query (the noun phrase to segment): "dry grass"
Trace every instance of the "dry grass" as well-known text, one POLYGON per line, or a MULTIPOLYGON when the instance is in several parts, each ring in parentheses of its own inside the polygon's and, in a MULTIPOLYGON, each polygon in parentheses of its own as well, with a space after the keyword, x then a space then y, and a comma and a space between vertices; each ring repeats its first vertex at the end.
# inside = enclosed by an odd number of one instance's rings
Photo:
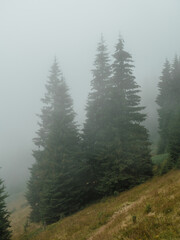
MULTIPOLYGON (((23 232, 24 234, 25 226, 28 222, 28 216, 30 212, 30 208, 28 205, 27 201, 26 201, 23 193, 19 193, 11 199, 8 203, 8 208, 11 214, 10 216, 12 235, 13 233, 13 240, 19 240, 21 234, 22 236, 23 232)), ((31 224, 30 228, 34 230, 35 229, 40 226, 38 226, 33 224, 31 224)))
POLYGON ((180 239, 180 171, 173 171, 161 177, 155 177, 151 180, 128 191, 122 193, 115 197, 110 197, 102 200, 98 203, 94 204, 79 212, 56 223, 49 226, 44 230, 38 226, 30 225, 26 232, 22 236, 23 230, 23 223, 29 211, 27 206, 24 210, 20 208, 20 209, 13 213, 12 217, 13 221, 13 226, 15 233, 13 240, 94 240, 149 240, 153 239, 164 240, 175 240, 180 239), (132 220, 136 218, 136 221, 132 220))

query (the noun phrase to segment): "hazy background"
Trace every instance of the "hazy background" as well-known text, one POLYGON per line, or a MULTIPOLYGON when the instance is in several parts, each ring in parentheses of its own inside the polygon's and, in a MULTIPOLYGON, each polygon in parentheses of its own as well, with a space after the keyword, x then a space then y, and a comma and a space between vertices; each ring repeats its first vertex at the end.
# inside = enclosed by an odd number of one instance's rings
POLYGON ((166 57, 171 61, 176 53, 180 55, 180 0, 174 0, 0 0, 0 124, 0 163, 1 169, 0 174, 4 179, 9 188, 26 181, 28 170, 33 161, 31 154, 33 147, 32 139, 35 135, 38 119, 35 115, 39 113, 42 106, 40 100, 45 92, 44 86, 47 80, 50 67, 56 55, 73 97, 75 110, 78 114, 77 119, 81 125, 85 117, 84 109, 88 93, 90 89, 91 71, 101 33, 103 34, 112 55, 119 33, 123 36, 125 43, 125 49, 131 53, 136 65, 135 71, 136 81, 141 85, 143 93, 143 103, 148 106, 146 111, 149 115, 148 121, 152 123, 156 108, 154 101, 157 91, 157 83, 166 57))

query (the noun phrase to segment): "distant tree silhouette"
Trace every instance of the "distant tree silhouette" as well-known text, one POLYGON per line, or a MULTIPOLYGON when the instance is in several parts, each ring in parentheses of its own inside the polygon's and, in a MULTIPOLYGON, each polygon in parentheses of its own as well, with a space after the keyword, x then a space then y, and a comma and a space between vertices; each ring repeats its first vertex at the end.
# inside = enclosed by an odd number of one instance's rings
POLYGON ((7 198, 7 194, 5 192, 5 188, 3 184, 3 182, 0 178, 0 239, 3 240, 10 240, 11 238, 10 224, 9 217, 9 213, 6 207, 5 199, 7 198))

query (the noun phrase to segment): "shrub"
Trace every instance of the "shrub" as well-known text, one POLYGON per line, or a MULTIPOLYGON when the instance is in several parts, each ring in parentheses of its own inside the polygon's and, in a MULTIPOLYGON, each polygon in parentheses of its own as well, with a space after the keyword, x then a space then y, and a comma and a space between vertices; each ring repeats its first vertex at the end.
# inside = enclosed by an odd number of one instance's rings
POLYGON ((147 214, 151 212, 152 209, 150 204, 147 204, 145 210, 146 215, 147 214))

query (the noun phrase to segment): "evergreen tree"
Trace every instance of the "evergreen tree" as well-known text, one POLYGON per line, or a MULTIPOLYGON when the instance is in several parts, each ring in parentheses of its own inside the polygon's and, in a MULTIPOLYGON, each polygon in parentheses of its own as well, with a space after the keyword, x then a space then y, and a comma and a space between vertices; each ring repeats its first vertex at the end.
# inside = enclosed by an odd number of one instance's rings
POLYGON ((107 129, 107 118, 109 117, 107 114, 107 90, 111 73, 111 69, 109 61, 109 58, 106 45, 102 36, 101 41, 98 43, 97 52, 94 63, 94 68, 92 71, 93 77, 91 83, 91 91, 88 97, 87 107, 86 108, 87 112, 86 117, 87 117, 86 121, 84 125, 83 134, 84 148, 86 155, 87 160, 87 164, 89 167, 89 174, 88 185, 91 197, 96 199, 99 195, 95 189, 98 183, 98 176, 100 169, 98 158, 99 153, 104 148, 106 144, 107 134, 106 135, 107 129))
POLYGON ((68 88, 63 77, 55 59, 55 61, 51 69, 49 80, 46 86, 47 91, 42 101, 44 105, 40 116, 41 122, 39 123, 40 128, 34 141, 38 148, 33 154, 36 160, 36 162, 31 170, 31 177, 28 186, 27 198, 32 208, 31 219, 35 221, 41 221, 46 224, 49 224, 59 220, 62 216, 67 215, 79 209, 83 201, 83 190, 85 183, 79 180, 83 175, 83 162, 79 159, 80 153, 80 140, 77 126, 74 119, 75 115, 72 104, 72 100, 68 92, 68 88))
POLYGON ((9 220, 9 214, 6 207, 5 199, 7 198, 7 194, 5 193, 5 189, 3 183, 3 182, 0 178, 0 239, 3 240, 7 240, 11 239, 10 223, 9 220))
POLYGON ((160 81, 158 85, 159 89, 159 94, 156 101, 159 106, 158 112, 159 116, 159 128, 160 140, 158 148, 158 153, 163 153, 167 151, 169 136, 168 130, 172 112, 173 107, 172 98, 172 88, 171 90, 172 81, 171 66, 168 60, 167 59, 164 65, 164 68, 162 72, 162 76, 160 77, 160 81))
POLYGON ((173 165, 179 168, 180 166, 180 60, 176 55, 172 68, 172 88, 171 86, 172 107, 171 118, 169 130, 169 146, 168 146, 170 154, 170 157, 172 164, 173 165))
POLYGON ((158 112, 159 114, 159 130, 160 136, 159 153, 168 152, 169 152, 170 146, 172 147, 173 136, 175 132, 175 128, 179 129, 178 128, 178 124, 177 117, 179 113, 180 107, 179 108, 180 96, 180 62, 177 56, 176 56, 174 60, 174 62, 171 67, 170 63, 166 60, 163 71, 162 72, 162 76, 160 77, 159 88, 159 94, 156 101, 159 106, 158 112))
POLYGON ((170 157, 169 160, 168 164, 172 167, 171 168, 175 167, 180 168, 180 109, 179 112, 175 113, 177 114, 173 116, 173 119, 171 119, 171 124, 169 128, 169 140, 168 149, 170 157))
POLYGON ((170 63, 166 60, 162 74, 160 78, 159 89, 159 94, 157 98, 157 102, 159 106, 158 112, 159 114, 159 126, 160 138, 159 153, 168 152, 169 154, 169 159, 164 167, 169 170, 174 167, 179 167, 180 165, 179 159, 180 153, 179 141, 180 137, 180 105, 179 107, 180 99, 180 61, 176 55, 173 63, 171 68, 170 63))
POLYGON ((173 113, 178 113, 180 108, 179 104, 180 102, 180 59, 176 56, 175 55, 174 63, 172 65, 172 80, 170 92, 171 92, 171 106, 172 106, 171 108, 173 113))
POLYGON ((121 191, 143 181, 152 175, 152 164, 150 159, 148 135, 146 130, 141 124, 145 117, 145 115, 140 112, 145 108, 139 106, 140 102, 140 98, 137 94, 139 91, 138 86, 135 82, 132 72, 132 68, 133 68, 131 56, 128 52, 124 51, 123 39, 119 39, 114 56, 114 62, 112 65, 112 77, 107 53, 105 51, 104 44, 102 41, 99 46, 95 62, 94 78, 91 83, 92 91, 89 96, 87 110, 87 118, 84 130, 84 138, 87 151, 87 157, 93 173, 93 181, 96 194, 101 195, 111 194, 115 191, 121 191), (106 75, 103 75, 103 69, 105 69, 106 75), (102 78, 99 76, 105 76, 102 78))
POLYGON ((133 74, 133 68, 131 55, 124 50, 124 45, 123 40, 119 38, 114 55, 114 61, 112 65, 112 76, 110 80, 107 93, 108 97, 107 107, 109 114, 109 118, 108 127, 109 131, 107 135, 107 142, 106 147, 100 155, 99 161, 101 166, 100 179, 98 187, 99 191, 104 192, 104 194, 108 194, 114 191, 121 191, 135 185, 136 184, 143 181, 152 175, 152 165, 150 157, 148 136, 147 131, 141 123, 145 120, 146 115, 140 112, 145 108, 140 106, 139 87, 136 83, 133 74))

